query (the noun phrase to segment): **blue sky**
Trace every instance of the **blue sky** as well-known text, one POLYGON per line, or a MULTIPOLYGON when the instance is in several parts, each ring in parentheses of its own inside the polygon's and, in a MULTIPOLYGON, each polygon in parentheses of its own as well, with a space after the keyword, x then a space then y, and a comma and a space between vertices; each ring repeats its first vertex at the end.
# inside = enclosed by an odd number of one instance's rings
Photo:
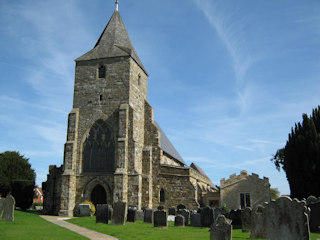
MULTIPOLYGON (((244 170, 268 177, 272 187, 276 187, 284 194, 289 194, 289 189, 284 172, 278 172, 270 160, 275 151, 284 146, 291 128, 295 122, 301 121, 302 112, 309 114, 320 102, 320 2, 315 0, 305 2, 294 0, 281 1, 273 0, 240 1, 188 0, 181 1, 155 0, 125 1, 121 0, 119 9, 134 46, 149 75, 148 100, 155 110, 155 118, 186 162, 194 162, 203 168, 214 184, 220 185, 220 179, 244 170)), ((114 0, 54 0, 36 0, 22 1, 0 0, 0 69, 1 73, 0 90, 0 151, 16 150, 28 157, 37 174, 37 185, 45 180, 49 165, 60 165, 63 161, 63 149, 66 138, 67 117, 72 107, 75 59, 93 47, 115 9, 114 0)))

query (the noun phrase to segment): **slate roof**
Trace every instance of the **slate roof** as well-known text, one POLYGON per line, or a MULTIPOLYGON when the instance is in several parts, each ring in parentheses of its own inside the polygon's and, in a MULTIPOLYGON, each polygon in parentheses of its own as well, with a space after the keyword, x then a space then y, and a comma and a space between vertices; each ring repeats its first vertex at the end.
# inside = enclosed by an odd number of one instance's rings
POLYGON ((144 72, 148 75, 132 44, 119 12, 119 11, 115 10, 113 14, 101 35, 93 49, 76 59, 76 61, 90 60, 97 59, 115 57, 125 56, 129 56, 133 58, 136 63, 142 68, 144 72))
POLYGON ((193 163, 189 166, 192 168, 197 171, 202 175, 206 177, 210 180, 210 186, 215 189, 218 190, 218 188, 212 183, 210 179, 200 167, 194 163, 193 163))
POLYGON ((155 126, 156 126, 160 133, 160 146, 163 151, 169 155, 177 160, 184 165, 186 165, 186 164, 180 155, 170 141, 166 135, 160 127, 156 121, 154 121, 155 126))

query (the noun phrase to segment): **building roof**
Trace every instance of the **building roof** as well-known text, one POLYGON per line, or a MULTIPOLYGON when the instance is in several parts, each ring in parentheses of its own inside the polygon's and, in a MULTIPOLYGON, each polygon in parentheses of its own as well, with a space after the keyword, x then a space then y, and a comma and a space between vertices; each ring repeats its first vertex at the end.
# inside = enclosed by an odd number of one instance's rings
POLYGON ((194 163, 193 163, 189 166, 192 168, 197 171, 202 175, 206 177, 210 180, 210 185, 213 189, 218 190, 218 188, 212 183, 210 179, 200 167, 194 163))
POLYGON ((166 135, 160 127, 156 121, 154 121, 155 126, 156 126, 160 133, 160 146, 163 151, 184 165, 186 165, 186 164, 180 155, 175 148, 166 135))
POLYGON ((113 14, 98 40, 94 48, 80 57, 75 60, 78 61, 98 59, 114 57, 129 56, 141 67, 144 72, 148 75, 132 44, 119 12, 119 11, 115 10, 113 14))

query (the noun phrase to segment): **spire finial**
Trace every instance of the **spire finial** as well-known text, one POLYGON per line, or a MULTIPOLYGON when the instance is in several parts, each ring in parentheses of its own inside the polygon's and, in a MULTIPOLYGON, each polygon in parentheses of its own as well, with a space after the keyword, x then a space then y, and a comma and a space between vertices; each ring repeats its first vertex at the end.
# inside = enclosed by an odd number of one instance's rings
POLYGON ((116 7, 116 11, 118 11, 119 7, 119 1, 117 0, 115 1, 116 7))

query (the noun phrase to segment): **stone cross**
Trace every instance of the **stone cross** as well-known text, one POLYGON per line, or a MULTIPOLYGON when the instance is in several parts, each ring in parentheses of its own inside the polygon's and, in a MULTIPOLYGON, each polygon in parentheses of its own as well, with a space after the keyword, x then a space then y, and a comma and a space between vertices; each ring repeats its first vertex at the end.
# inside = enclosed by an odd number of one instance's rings
POLYGON ((5 199, 5 200, 3 204, 3 212, 2 221, 9 221, 13 222, 14 221, 14 217, 15 201, 14 197, 9 194, 5 199))
POLYGON ((232 224, 231 226, 232 220, 228 219, 223 215, 219 215, 217 219, 214 224, 211 225, 210 230, 210 240, 231 240, 232 238, 232 224))
POLYGON ((276 201, 272 201, 265 207, 266 221, 266 227, 267 239, 278 240, 300 239, 304 239, 309 240, 310 236, 308 222, 308 211, 306 205, 304 201, 299 201, 296 199, 292 199, 288 197, 279 197, 276 201))

